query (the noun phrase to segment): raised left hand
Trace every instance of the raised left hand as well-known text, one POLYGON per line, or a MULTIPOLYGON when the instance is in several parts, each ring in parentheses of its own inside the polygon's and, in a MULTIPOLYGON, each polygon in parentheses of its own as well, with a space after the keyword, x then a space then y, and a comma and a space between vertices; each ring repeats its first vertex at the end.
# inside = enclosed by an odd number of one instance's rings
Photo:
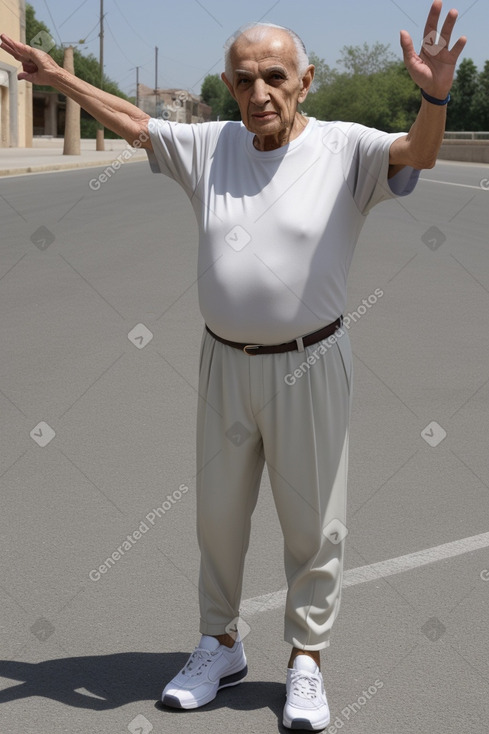
POLYGON ((35 49, 28 45, 16 41, 4 34, 0 34, 1 48, 15 59, 22 63, 22 69, 18 75, 18 79, 41 85, 53 85, 53 80, 60 69, 58 65, 50 55, 39 49, 35 49))
POLYGON ((467 40, 465 36, 460 37, 451 50, 449 50, 451 35, 458 16, 457 10, 450 10, 440 32, 440 37, 437 43, 438 25, 442 8, 442 0, 434 0, 429 13, 424 31, 422 48, 419 55, 415 52, 412 39, 408 31, 401 31, 400 39, 403 52, 405 65, 413 81, 428 94, 439 99, 445 99, 452 86, 456 64, 459 56, 465 46, 467 40))

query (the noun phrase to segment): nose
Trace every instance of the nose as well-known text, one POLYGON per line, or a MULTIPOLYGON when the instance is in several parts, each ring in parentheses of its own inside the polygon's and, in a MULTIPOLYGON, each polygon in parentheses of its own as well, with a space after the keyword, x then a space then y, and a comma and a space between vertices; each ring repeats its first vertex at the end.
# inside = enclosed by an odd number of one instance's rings
POLYGON ((261 107, 265 105, 270 99, 267 85, 263 79, 256 79, 253 85, 252 95, 250 101, 257 106, 261 107))

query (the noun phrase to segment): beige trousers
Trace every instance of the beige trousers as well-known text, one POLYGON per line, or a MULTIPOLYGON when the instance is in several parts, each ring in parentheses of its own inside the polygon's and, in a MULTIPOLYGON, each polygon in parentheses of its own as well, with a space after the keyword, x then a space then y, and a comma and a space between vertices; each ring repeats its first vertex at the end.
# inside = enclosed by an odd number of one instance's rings
POLYGON ((201 349, 197 430, 197 528, 201 559, 199 590, 202 634, 219 635, 239 615, 245 554, 248 548, 252 514, 256 504, 263 467, 266 460, 275 504, 284 537, 284 560, 288 589, 286 602, 284 639, 295 647, 306 650, 318 650, 329 646, 330 632, 340 604, 344 541, 346 534, 346 500, 349 426, 351 399, 352 360, 348 333, 341 327, 335 335, 300 352, 253 356, 221 343, 204 331, 201 349))

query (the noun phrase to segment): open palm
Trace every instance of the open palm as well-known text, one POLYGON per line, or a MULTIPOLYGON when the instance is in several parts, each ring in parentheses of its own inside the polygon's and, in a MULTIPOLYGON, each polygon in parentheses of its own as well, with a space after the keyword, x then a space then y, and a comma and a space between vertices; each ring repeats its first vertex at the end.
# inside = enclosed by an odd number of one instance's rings
POLYGON ((401 44, 404 55, 404 63, 413 81, 426 92, 434 97, 445 98, 450 90, 453 80, 457 60, 465 45, 467 39, 462 35, 450 51, 449 48, 452 32, 458 16, 457 10, 450 10, 438 36, 438 27, 442 6, 441 0, 435 0, 432 5, 428 16, 424 31, 422 48, 419 54, 416 53, 411 37, 407 31, 401 31, 401 44))

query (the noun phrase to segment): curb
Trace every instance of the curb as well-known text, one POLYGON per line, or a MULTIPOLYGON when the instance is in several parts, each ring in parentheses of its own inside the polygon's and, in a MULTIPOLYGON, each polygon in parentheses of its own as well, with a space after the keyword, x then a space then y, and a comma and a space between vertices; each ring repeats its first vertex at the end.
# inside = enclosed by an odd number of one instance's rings
MULTIPOLYGON (((110 158, 105 158, 99 161, 87 161, 69 162, 56 164, 34 165, 22 167, 0 169, 0 177, 14 176, 32 173, 54 172, 66 170, 73 170, 85 168, 98 168, 102 166, 107 166, 113 163, 117 156, 113 156, 110 158)), ((131 159, 124 161, 124 165, 127 163, 142 162, 147 160, 147 155, 138 157, 133 156, 131 159)))

